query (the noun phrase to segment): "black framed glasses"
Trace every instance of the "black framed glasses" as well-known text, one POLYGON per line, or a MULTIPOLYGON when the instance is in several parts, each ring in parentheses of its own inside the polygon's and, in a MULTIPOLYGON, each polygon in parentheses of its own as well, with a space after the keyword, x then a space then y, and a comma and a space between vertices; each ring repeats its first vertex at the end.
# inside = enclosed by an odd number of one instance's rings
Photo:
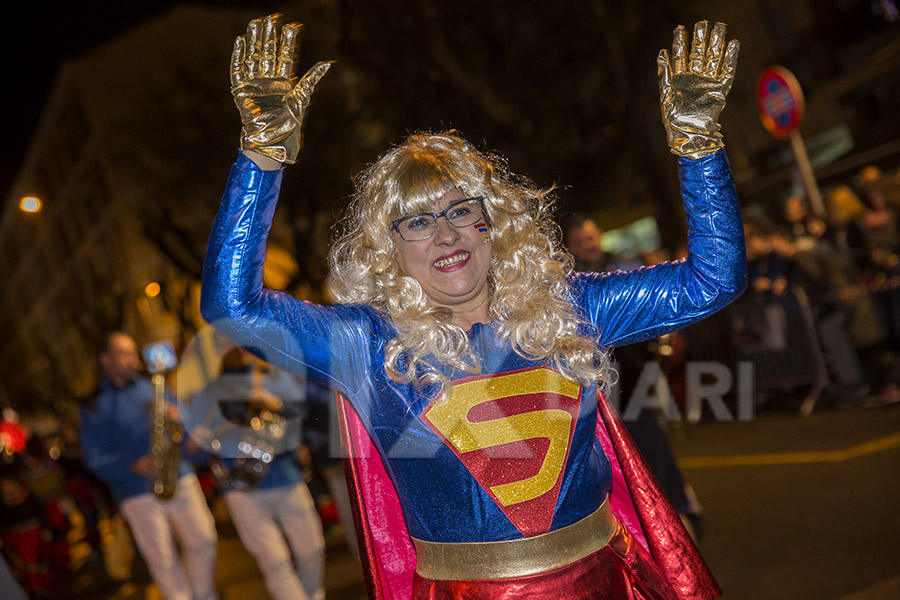
POLYGON ((484 219, 483 197, 479 196, 451 202, 441 213, 420 213, 403 217, 392 222, 391 227, 400 234, 401 238, 406 241, 419 241, 431 238, 436 228, 438 218, 445 217, 450 224, 458 228, 474 225, 480 220, 484 219))

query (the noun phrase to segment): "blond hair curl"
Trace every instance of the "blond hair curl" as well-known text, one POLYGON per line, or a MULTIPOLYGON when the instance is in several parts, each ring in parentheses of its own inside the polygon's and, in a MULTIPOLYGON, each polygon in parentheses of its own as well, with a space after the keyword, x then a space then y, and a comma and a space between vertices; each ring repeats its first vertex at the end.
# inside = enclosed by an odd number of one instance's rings
POLYGON ((330 268, 329 290, 335 302, 367 304, 388 315, 398 333, 386 346, 386 373, 396 381, 449 386, 450 381, 427 362, 427 357, 468 373, 478 373, 480 366, 471 351, 465 330, 453 324, 450 310, 432 305, 417 280, 401 271, 395 258, 395 242, 390 223, 403 215, 433 210, 433 203, 454 187, 468 197, 482 196, 493 247, 488 283, 491 299, 488 316, 499 323, 499 335, 523 358, 546 361, 569 380, 584 385, 606 381, 609 360, 596 341, 583 333, 592 330, 573 307, 566 279, 572 267, 572 257, 560 246, 558 229, 552 218, 552 190, 538 190, 526 179, 509 172, 502 157, 480 152, 454 131, 412 134, 401 144, 390 149, 356 178, 356 193, 341 224, 341 233, 329 253, 330 268))

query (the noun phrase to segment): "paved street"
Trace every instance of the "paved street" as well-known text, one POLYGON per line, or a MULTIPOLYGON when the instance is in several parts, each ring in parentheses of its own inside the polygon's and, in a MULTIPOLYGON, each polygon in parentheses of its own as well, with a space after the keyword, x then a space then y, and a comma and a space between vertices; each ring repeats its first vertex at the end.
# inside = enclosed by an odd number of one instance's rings
MULTIPOLYGON (((221 600, 267 600, 269 596, 264 586, 262 577, 253 558, 246 552, 223 511, 216 510, 217 528, 219 532, 219 542, 215 581, 221 593, 221 600)), ((163 600, 157 589, 152 583, 143 563, 139 560, 135 562, 132 580, 126 583, 113 582, 108 578, 100 565, 85 569, 66 586, 66 594, 57 593, 54 597, 69 600, 163 600)), ((339 529, 333 527, 327 534, 325 583, 328 600, 362 600, 367 597, 359 563, 346 547, 339 529)))
MULTIPOLYGON (((216 584, 223 593, 221 600, 264 600, 269 598, 254 560, 247 554, 236 535, 228 526, 220 527, 223 532, 220 541, 220 553, 216 573, 216 584)), ((326 595, 329 600, 364 600, 367 596, 359 562, 347 549, 339 534, 332 534, 328 541, 325 579, 326 595)))
POLYGON ((791 414, 764 415, 747 423, 710 423, 673 429, 673 446, 706 511, 706 533, 700 548, 725 592, 725 600, 775 599, 808 600, 900 600, 900 404, 886 407, 823 412, 804 418, 791 414))
MULTIPOLYGON (((725 592, 724 600, 898 600, 900 591, 900 404, 882 408, 825 411, 806 418, 787 413, 762 415, 750 422, 704 424, 673 427, 670 432, 675 452, 706 510, 706 532, 701 544, 702 551, 725 592)), ((219 516, 220 546, 216 580, 225 600, 268 598, 255 563, 244 550, 226 518, 219 516)), ((326 586, 329 600, 358 600, 366 596, 359 566, 344 544, 338 530, 328 536, 326 586)), ((72 585, 70 598, 89 600, 156 600, 159 596, 138 563, 132 585, 113 584, 101 575, 84 575, 72 585)))

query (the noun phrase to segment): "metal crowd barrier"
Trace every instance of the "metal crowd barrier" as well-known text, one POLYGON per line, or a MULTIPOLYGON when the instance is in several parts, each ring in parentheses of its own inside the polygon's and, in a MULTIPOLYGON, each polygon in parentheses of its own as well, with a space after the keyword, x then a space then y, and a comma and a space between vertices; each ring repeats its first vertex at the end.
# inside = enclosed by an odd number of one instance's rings
POLYGON ((753 362, 755 375, 754 388, 757 395, 780 393, 803 393, 804 397, 799 412, 805 416, 812 413, 823 391, 829 383, 829 374, 817 323, 805 294, 801 288, 794 286, 781 296, 748 292, 732 304, 713 316, 683 330, 687 361, 712 361, 724 364, 737 374, 739 362, 753 362))

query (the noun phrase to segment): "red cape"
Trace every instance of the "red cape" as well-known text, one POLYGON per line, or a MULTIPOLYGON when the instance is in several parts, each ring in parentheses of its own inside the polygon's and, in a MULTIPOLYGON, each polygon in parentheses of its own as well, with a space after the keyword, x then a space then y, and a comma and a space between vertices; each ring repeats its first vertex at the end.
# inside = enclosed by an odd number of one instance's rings
MULTIPOLYGON (((650 471, 615 411, 603 397, 599 396, 596 434, 611 463, 613 478, 610 500, 613 511, 651 555, 658 568, 668 580, 680 600, 711 600, 721 595, 721 591, 674 510, 650 471)), ((360 419, 347 400, 339 394, 338 411, 342 440, 345 451, 345 469, 359 542, 360 556, 370 598, 374 600, 407 600, 411 597, 413 576, 416 560, 396 491, 384 468, 381 458, 360 419)))

